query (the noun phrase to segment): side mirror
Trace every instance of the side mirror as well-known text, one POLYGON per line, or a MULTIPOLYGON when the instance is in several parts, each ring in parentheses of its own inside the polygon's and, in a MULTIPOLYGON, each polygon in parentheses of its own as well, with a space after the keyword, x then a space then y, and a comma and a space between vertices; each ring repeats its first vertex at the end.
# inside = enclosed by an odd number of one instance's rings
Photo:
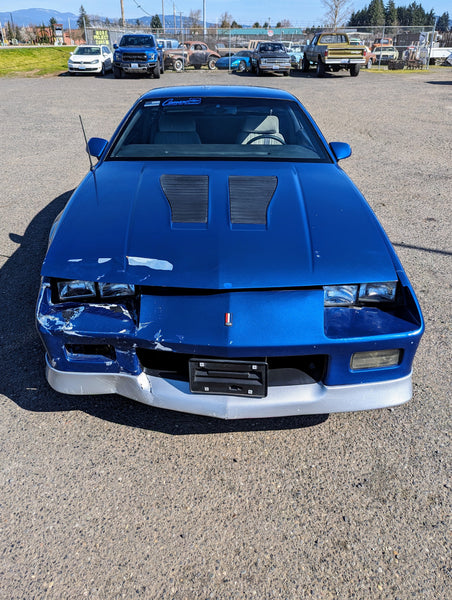
POLYGON ((95 158, 99 159, 106 147, 108 143, 106 139, 98 138, 94 137, 89 139, 87 145, 87 151, 90 155, 95 157, 95 158))
POLYGON ((350 157, 352 153, 351 147, 348 143, 336 142, 330 142, 329 146, 338 161, 350 157))
POLYGON ((70 55, 71 57, 74 53, 72 50, 70 53, 70 55))
POLYGON ((118 44, 116 43, 114 43, 113 46, 114 49, 118 49, 118 44))

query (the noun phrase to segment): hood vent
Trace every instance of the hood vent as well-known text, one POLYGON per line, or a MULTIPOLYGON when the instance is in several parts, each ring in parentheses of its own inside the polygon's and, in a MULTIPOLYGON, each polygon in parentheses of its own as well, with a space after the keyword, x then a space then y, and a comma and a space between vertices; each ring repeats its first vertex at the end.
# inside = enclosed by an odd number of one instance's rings
POLYGON ((165 174, 160 177, 160 183, 171 209, 171 218, 173 223, 207 223, 208 213, 208 208, 209 180, 208 176, 194 175, 177 175, 165 174))
POLYGON ((276 189, 277 185, 277 176, 229 176, 230 219, 232 224, 260 224, 267 225, 267 215, 268 207, 276 189))

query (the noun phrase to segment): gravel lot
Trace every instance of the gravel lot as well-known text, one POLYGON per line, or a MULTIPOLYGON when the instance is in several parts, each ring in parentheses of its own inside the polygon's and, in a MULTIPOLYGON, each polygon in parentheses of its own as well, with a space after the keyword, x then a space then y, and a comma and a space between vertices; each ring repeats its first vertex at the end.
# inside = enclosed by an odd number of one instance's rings
POLYGON ((0 389, 0 539, 1 543, 0 596, 9 599, 102 599, 131 598, 200 599, 443 599, 450 598, 450 537, 451 243, 452 69, 444 68, 417 73, 361 73, 357 79, 340 74, 318 79, 312 75, 254 77, 207 71, 165 74, 161 80, 67 77, 2 79, 1 126, 2 130, 0 250, 1 354, 0 389), (351 142, 354 155, 342 164, 366 196, 395 245, 420 300, 426 320, 426 331, 414 365, 414 400, 396 409, 313 417, 227 422, 149 408, 118 397, 74 397, 55 394, 45 382, 43 352, 34 327, 34 307, 48 229, 73 189, 89 169, 78 114, 83 116, 88 136, 108 137, 133 101, 152 86, 198 84, 257 84, 284 88, 299 96, 329 139, 351 142))

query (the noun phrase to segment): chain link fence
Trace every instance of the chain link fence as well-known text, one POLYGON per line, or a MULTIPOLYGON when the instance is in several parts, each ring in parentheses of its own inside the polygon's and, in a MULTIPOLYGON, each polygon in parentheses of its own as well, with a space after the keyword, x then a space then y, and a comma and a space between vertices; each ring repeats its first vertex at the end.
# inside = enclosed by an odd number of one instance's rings
MULTIPOLYGON (((126 27, 101 25, 85 28, 85 38, 87 43, 104 44, 113 49, 113 44, 118 44, 124 33, 153 33, 165 49, 187 41, 198 41, 206 43, 211 50, 223 56, 229 56, 240 50, 247 49, 252 40, 270 39, 274 41, 282 41, 288 50, 294 46, 304 46, 319 31, 331 31, 327 28, 273 28, 269 29, 257 28, 239 28, 235 29, 213 28, 204 28, 200 26, 189 27, 176 17, 174 26, 160 29, 130 25, 126 27)), ((433 26, 418 27, 383 26, 373 27, 343 28, 339 30, 347 33, 352 43, 365 45, 373 52, 372 67, 397 68, 412 67, 419 68, 428 67, 429 64, 442 64, 452 50, 452 33, 443 34, 436 32, 433 26)))

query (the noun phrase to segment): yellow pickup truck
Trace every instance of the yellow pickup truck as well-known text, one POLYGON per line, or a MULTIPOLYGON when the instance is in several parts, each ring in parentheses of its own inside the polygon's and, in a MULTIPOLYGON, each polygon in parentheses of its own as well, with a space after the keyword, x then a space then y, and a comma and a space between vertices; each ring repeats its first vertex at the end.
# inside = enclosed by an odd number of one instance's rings
POLYGON ((348 70, 353 78, 358 76, 361 65, 365 65, 364 46, 351 45, 347 34, 340 32, 321 32, 316 34, 312 40, 305 46, 302 67, 302 72, 308 72, 312 66, 316 66, 316 72, 318 77, 323 77, 326 71, 330 71, 337 72, 342 69, 348 70))

